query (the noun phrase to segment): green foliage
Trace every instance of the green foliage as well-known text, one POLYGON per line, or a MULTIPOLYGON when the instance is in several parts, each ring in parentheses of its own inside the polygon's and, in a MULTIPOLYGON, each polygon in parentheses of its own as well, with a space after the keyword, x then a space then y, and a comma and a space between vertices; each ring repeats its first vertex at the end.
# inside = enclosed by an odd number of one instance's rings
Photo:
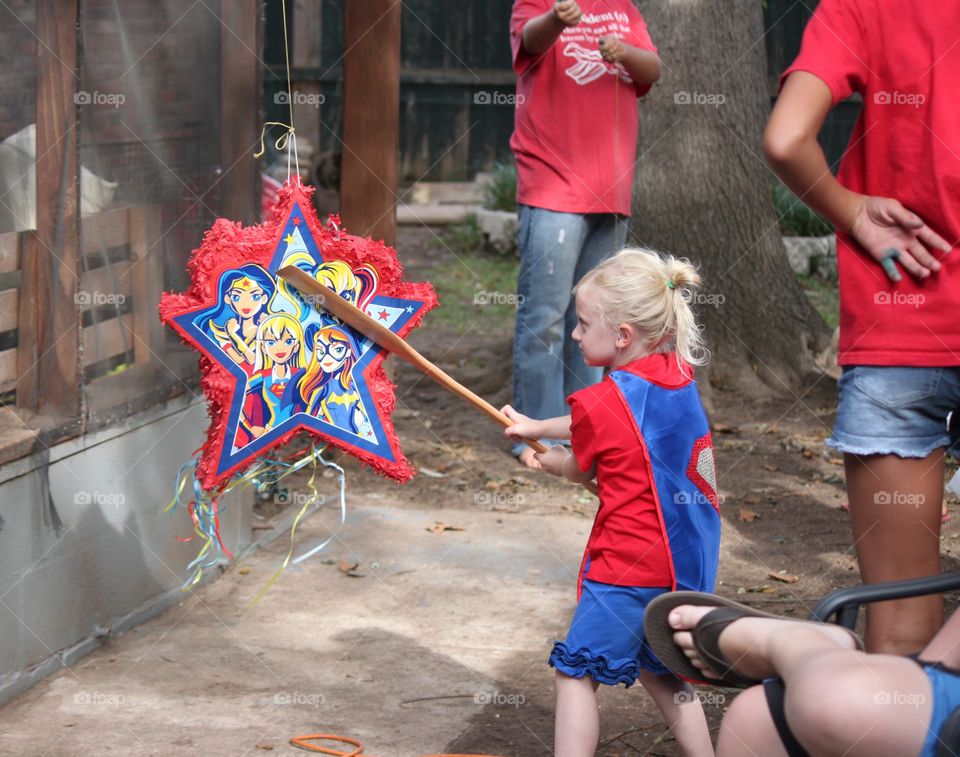
POLYGON ((481 232, 475 215, 468 215, 464 223, 446 226, 439 235, 439 239, 432 242, 436 246, 445 247, 457 257, 471 256, 484 250, 485 241, 481 232))
POLYGON ((499 210, 511 212, 516 212, 517 208, 516 200, 517 170, 514 163, 501 163, 497 162, 492 175, 492 183, 486 188, 485 208, 492 210, 499 210))
POLYGON ((797 275, 798 281, 810 301, 830 328, 835 329, 839 322, 839 291, 836 279, 829 279, 816 275, 797 275))
POLYGON ((776 212, 779 219, 781 233, 785 236, 817 237, 832 234, 833 229, 832 225, 805 205, 786 187, 778 181, 773 188, 773 196, 776 212))
POLYGON ((477 228, 476 219, 470 218, 464 225, 447 227, 441 234, 441 242, 434 243, 446 247, 449 253, 444 261, 431 267, 430 278, 442 305, 430 314, 431 323, 462 333, 469 331, 484 334, 512 334, 516 311, 515 292, 520 261, 514 256, 492 254, 485 249, 485 243, 477 228))
POLYGON ((469 255, 482 252, 490 256, 504 257, 510 259, 515 259, 518 253, 515 240, 512 236, 507 242, 500 244, 491 243, 487 235, 480 230, 476 216, 471 214, 466 217, 464 223, 447 226, 440 235, 440 242, 435 243, 446 247, 458 255, 469 255))

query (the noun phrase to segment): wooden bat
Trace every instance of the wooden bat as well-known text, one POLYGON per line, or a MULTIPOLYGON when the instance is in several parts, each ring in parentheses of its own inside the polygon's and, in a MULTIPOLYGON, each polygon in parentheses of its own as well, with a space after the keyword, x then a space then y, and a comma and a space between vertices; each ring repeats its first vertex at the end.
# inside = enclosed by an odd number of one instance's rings
MULTIPOLYGON (((278 270, 278 275, 306 296, 307 301, 322 308, 383 348, 405 360, 441 385, 477 408, 504 427, 514 425, 513 421, 486 401, 465 387, 423 356, 402 338, 341 297, 296 266, 286 266, 278 270)), ((522 441, 539 453, 545 452, 549 449, 537 440, 523 439, 522 441)), ((596 493, 595 487, 592 483, 587 487, 591 492, 596 493)))
MULTIPOLYGON (((505 427, 512 426, 514 422, 486 401, 462 385, 422 355, 402 338, 338 295, 301 269, 294 266, 285 266, 278 271, 278 275, 308 297, 308 301, 319 306, 377 344, 407 361, 450 391, 464 399, 505 427)), ((524 439, 526 443, 538 452, 545 452, 548 448, 538 441, 524 439)))

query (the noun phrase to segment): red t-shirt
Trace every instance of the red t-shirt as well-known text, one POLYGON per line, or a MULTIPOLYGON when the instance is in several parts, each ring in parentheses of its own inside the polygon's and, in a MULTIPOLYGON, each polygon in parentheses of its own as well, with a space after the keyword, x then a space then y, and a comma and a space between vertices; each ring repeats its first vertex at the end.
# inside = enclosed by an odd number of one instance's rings
MULTIPOLYGON (((830 89, 835 104, 857 92, 864 98, 862 110, 837 177, 844 186, 859 193, 896 198, 953 245, 960 239, 960 44, 960 4, 909 0, 822 0, 805 32, 800 54, 780 81, 794 71, 806 71, 822 79, 830 89)), ((903 271, 903 281, 893 284, 878 265, 845 234, 837 234, 841 301, 839 363, 846 365, 960 366, 960 255, 956 250, 942 258, 943 268, 922 283, 903 271)))
POLYGON ((517 75, 515 129, 510 141, 518 168, 517 201, 522 204, 568 213, 612 213, 630 215, 639 118, 636 98, 648 92, 650 85, 636 85, 621 64, 607 64, 601 58, 597 39, 612 33, 635 47, 656 52, 642 17, 629 0, 580 0, 583 17, 577 26, 566 28, 551 48, 539 57, 523 51, 522 30, 527 21, 552 9, 554 0, 515 0, 510 24, 514 69, 517 75))
MULTIPOLYGON (((595 464, 600 504, 586 548, 590 563, 586 578, 608 584, 648 587, 671 587, 674 581, 655 496, 652 469, 639 437, 636 422, 613 380, 608 376, 597 384, 574 393, 567 400, 571 409, 571 446, 580 468, 586 472, 595 464)), ((621 367, 663 388, 681 388, 691 382, 692 369, 687 365, 682 372, 675 353, 656 353, 621 367)))

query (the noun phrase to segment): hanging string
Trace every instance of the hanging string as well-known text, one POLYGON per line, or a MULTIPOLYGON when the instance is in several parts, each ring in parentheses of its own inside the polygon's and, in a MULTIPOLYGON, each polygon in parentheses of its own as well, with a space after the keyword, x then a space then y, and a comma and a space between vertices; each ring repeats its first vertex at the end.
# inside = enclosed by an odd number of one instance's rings
MULTIPOLYGON (((314 483, 318 472, 317 466, 318 462, 326 467, 336 469, 340 475, 340 527, 344 525, 346 518, 344 470, 333 462, 324 459, 320 450, 314 448, 308 461, 312 462, 313 469, 307 485, 311 493, 294 519, 290 533, 290 545, 287 555, 280 566, 257 594, 247 605, 248 609, 254 607, 262 598, 291 562, 294 548, 294 538, 298 526, 312 506, 319 506, 323 504, 323 499, 319 494, 314 483)), ((305 554, 293 560, 293 564, 297 564, 308 558, 328 545, 334 538, 335 532, 322 543, 305 554)), ((299 470, 307 461, 301 461, 292 467, 299 470)), ((293 471, 287 471, 284 476, 288 475, 293 471)))
MULTIPOLYGON (((338 529, 344 525, 346 521, 345 482, 345 473, 342 467, 331 461, 326 460, 321 456, 318 455, 320 461, 325 467, 333 469, 337 471, 339 476, 339 524, 338 529)), ((326 547, 333 539, 336 533, 335 531, 323 542, 292 561, 294 565, 298 564, 308 559, 326 547)))
POLYGON ((289 123, 273 121, 265 122, 261 130, 259 150, 253 154, 256 159, 264 156, 266 132, 269 126, 278 126, 286 129, 275 143, 276 149, 281 152, 287 149, 287 182, 291 177, 291 154, 296 167, 298 184, 300 179, 300 169, 296 143, 293 102, 294 96, 292 85, 287 25, 286 0, 281 0, 287 91, 286 89, 289 118, 289 123))
MULTIPOLYGON (((193 572, 181 588, 185 591, 200 583, 205 569, 216 567, 225 555, 232 560, 233 556, 221 541, 219 510, 220 503, 228 493, 243 490, 251 486, 258 487, 266 480, 275 485, 312 463, 314 469, 307 484, 311 494, 294 520, 290 535, 291 545, 286 559, 251 605, 262 597, 291 561, 294 535, 298 526, 312 506, 320 506, 323 502, 314 484, 317 472, 317 462, 339 473, 340 507, 340 527, 346 522, 345 485, 345 473, 341 467, 323 458, 323 449, 313 445, 297 452, 286 460, 263 459, 254 469, 235 480, 227 487, 215 494, 203 492, 195 473, 198 458, 185 463, 177 472, 174 497, 164 510, 170 512, 181 506, 186 507, 194 528, 194 533, 204 544, 188 566, 188 572, 193 572), (191 499, 186 504, 182 501, 184 493, 192 480, 191 499), (288 461, 299 457, 308 448, 310 453, 294 462, 288 461)), ((298 564, 325 548, 333 539, 333 535, 292 562, 298 564)), ((182 542, 190 542, 194 537, 175 537, 182 542)))

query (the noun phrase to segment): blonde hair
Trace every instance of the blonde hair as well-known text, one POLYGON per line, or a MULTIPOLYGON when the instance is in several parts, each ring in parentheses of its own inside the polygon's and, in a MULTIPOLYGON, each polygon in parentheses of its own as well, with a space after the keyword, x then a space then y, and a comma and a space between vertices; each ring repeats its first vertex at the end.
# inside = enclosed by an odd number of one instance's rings
POLYGON ((304 335, 302 327, 298 319, 290 315, 284 314, 275 314, 269 316, 261 322, 257 330, 255 352, 256 356, 254 370, 258 371, 273 368, 273 361, 266 353, 264 346, 264 341, 268 334, 276 339, 281 339, 286 331, 296 340, 296 353, 288 363, 293 368, 304 368, 307 364, 304 352, 304 335))
POLYGON ((687 260, 641 248, 625 248, 590 271, 579 281, 573 291, 574 295, 586 287, 599 289, 599 311, 604 321, 615 327, 622 323, 632 326, 651 351, 675 351, 680 359, 691 365, 703 365, 709 360, 709 353, 703 344, 702 327, 697 324, 691 306, 692 290, 700 285, 701 279, 695 267, 687 260))

